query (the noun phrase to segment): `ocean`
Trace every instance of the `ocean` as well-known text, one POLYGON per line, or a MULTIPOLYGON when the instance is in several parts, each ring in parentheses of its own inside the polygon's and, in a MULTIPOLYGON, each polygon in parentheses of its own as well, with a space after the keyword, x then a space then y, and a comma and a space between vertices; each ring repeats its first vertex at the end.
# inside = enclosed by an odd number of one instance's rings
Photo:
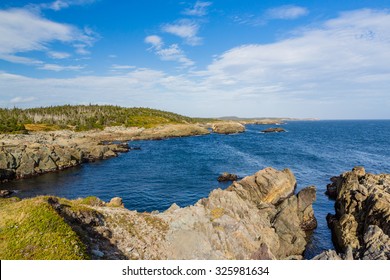
POLYGON ((111 159, 87 164, 59 172, 48 174, 38 177, 10 182, 0 186, 1 189, 17 190, 19 196, 24 197, 47 194, 70 198, 84 197, 93 195, 107 201, 116 196, 122 197, 125 205, 128 209, 141 211, 166 210, 173 202, 183 207, 194 203, 201 198, 207 197, 210 191, 216 188, 226 188, 230 183, 218 183, 217 178, 223 172, 235 173, 240 177, 251 175, 259 170, 269 166, 279 169, 290 168, 297 179, 297 191, 309 185, 314 185, 317 189, 317 199, 313 206, 319 227, 314 231, 304 256, 309 259, 323 250, 333 248, 330 231, 327 227, 325 218, 327 213, 333 213, 334 201, 330 200, 324 193, 331 177, 350 170, 355 166, 364 166, 367 172, 376 173, 390 173, 390 120, 369 120, 333 121, 291 121, 280 126, 286 129, 286 133, 261 133, 260 131, 274 125, 246 125, 246 133, 230 135, 211 134, 204 136, 177 138, 155 141, 132 141, 129 146, 136 146, 141 148, 111 159))

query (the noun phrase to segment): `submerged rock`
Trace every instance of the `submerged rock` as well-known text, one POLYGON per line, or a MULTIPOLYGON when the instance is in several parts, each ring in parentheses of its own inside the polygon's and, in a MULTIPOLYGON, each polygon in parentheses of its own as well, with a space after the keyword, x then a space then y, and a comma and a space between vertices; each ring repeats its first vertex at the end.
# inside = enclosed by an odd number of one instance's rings
POLYGON ((349 247, 351 248, 355 259, 390 259, 390 174, 381 174, 377 175, 366 173, 363 167, 355 167, 352 171, 343 173, 339 176, 332 179, 331 189, 335 192, 331 194, 336 198, 335 207, 335 214, 328 214, 327 218, 328 224, 332 231, 333 240, 337 249, 341 253, 345 253, 349 247))

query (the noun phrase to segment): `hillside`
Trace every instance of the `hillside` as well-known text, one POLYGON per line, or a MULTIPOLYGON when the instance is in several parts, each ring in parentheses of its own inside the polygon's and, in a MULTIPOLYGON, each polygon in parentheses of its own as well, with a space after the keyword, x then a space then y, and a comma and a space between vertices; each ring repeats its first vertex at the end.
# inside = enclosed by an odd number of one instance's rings
POLYGON ((204 121, 206 119, 196 119, 169 112, 146 108, 127 108, 107 105, 103 106, 98 105, 78 106, 65 105, 65 106, 42 107, 38 108, 22 109, 17 108, 9 109, 0 108, 0 133, 22 133, 28 131, 56 130, 61 129, 71 129, 77 131, 96 129, 101 129, 108 126, 116 126, 123 125, 127 127, 143 127, 148 128, 163 124, 169 124, 192 123, 204 121))

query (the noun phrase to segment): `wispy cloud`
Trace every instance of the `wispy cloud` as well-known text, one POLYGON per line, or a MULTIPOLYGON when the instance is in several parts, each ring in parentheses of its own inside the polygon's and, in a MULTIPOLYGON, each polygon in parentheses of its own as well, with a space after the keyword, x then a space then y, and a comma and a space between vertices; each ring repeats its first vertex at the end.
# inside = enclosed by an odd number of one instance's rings
POLYGON ((260 15, 251 14, 237 15, 233 17, 234 21, 240 24, 245 24, 255 26, 261 26, 266 25, 269 21, 274 20, 293 20, 305 16, 309 14, 309 10, 304 7, 293 5, 286 5, 272 8, 267 10, 260 15))
POLYGON ((36 98, 34 97, 18 97, 20 96, 13 98, 10 100, 10 103, 14 104, 23 103, 28 103, 36 100, 36 98))
POLYGON ((71 57, 71 54, 70 54, 66 52, 50 51, 46 54, 48 54, 48 56, 54 59, 65 59, 71 57))
POLYGON ((163 41, 161 37, 156 35, 149 35, 151 36, 147 36, 144 41, 148 44, 151 44, 153 48, 155 48, 160 49, 163 45, 163 41))
POLYGON ((171 24, 164 24, 161 28, 163 32, 172 34, 182 38, 186 44, 193 46, 202 44, 202 38, 198 37, 197 34, 199 30, 199 25, 197 22, 185 19, 183 19, 171 24))
POLYGON ((48 3, 39 4, 38 7, 42 9, 50 9, 56 11, 58 11, 67 8, 71 6, 78 5, 84 5, 93 3, 97 0, 56 0, 56 1, 48 3))
POLYGON ((78 65, 74 65, 66 66, 55 64, 45 64, 37 68, 43 70, 55 71, 56 72, 65 71, 78 71, 84 68, 84 66, 78 65))
POLYGON ((135 66, 131 65, 123 65, 113 64, 111 67, 111 69, 116 70, 125 70, 137 68, 135 66))
POLYGON ((92 45, 96 38, 91 34, 90 30, 81 30, 72 25, 59 23, 43 18, 41 15, 26 9, 10 9, 8 10, 0 10, 0 59, 16 63, 42 64, 42 62, 28 56, 28 52, 33 51, 44 51, 48 53, 54 50, 50 50, 50 44, 56 42, 60 42, 74 45, 77 53, 84 54, 87 52, 86 48, 92 45))
POLYGON ((173 44, 169 46, 164 48, 164 43, 161 37, 160 37, 156 35, 150 35, 145 38, 145 43, 149 44, 152 46, 148 49, 153 51, 161 60, 166 61, 175 61, 180 63, 183 67, 187 67, 195 65, 194 64, 194 62, 188 58, 187 57, 179 46, 178 44, 173 44))
POLYGON ((291 5, 286 5, 284 6, 283 6, 272 8, 266 11, 265 15, 267 19, 276 19, 289 20, 296 19, 303 16, 307 15, 309 12, 307 8, 299 6, 291 5))
POLYGON ((170 47, 160 49, 156 51, 156 53, 160 58, 161 60, 170 61, 176 61, 180 63, 184 66, 186 67, 193 66, 194 62, 185 56, 184 52, 183 52, 177 44, 173 44, 169 46, 170 47))
POLYGON ((196 2, 192 8, 185 9, 182 13, 186 15, 193 16, 205 16, 207 13, 207 8, 213 3, 209 2, 197 1, 196 2))

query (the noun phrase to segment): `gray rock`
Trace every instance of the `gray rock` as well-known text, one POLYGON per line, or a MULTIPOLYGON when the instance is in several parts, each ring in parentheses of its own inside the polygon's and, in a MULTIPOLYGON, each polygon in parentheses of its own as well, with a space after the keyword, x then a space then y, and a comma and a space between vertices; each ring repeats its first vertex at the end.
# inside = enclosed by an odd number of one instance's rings
POLYGON ((311 259, 314 260, 342 260, 342 258, 338 255, 336 251, 332 250, 326 250, 328 251, 324 251, 318 255, 311 259))

